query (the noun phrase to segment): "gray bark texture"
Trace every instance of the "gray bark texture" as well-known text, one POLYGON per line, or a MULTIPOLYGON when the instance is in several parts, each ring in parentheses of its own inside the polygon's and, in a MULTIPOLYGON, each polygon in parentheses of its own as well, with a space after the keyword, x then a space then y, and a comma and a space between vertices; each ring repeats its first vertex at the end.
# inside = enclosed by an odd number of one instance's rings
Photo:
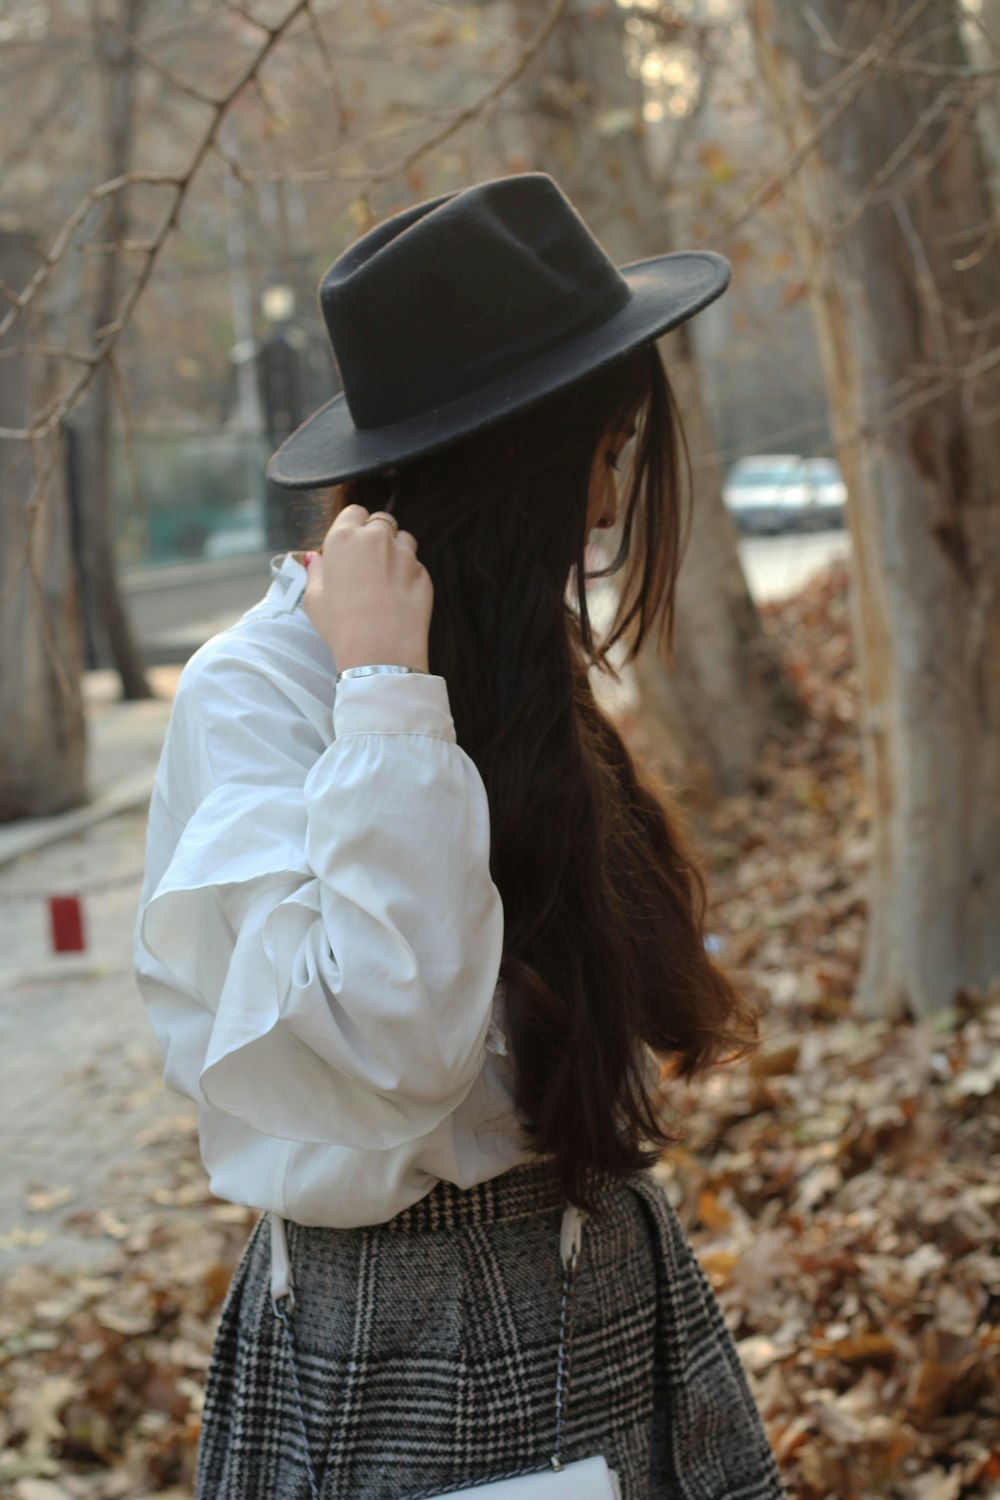
MULTIPOLYGON (((110 370, 105 362, 97 371, 91 388, 89 420, 84 439, 83 494, 85 516, 84 555, 90 590, 122 683, 122 699, 134 700, 153 696, 118 583, 111 490, 111 443, 114 396, 110 370)), ((105 170, 108 181, 128 173, 132 160, 136 57, 93 0, 92 11, 95 52, 102 70, 105 117, 105 170)), ((102 258, 94 312, 95 339, 115 321, 120 298, 120 253, 106 253, 102 258)), ((127 189, 123 189, 110 196, 105 239, 116 246, 127 238, 129 225, 127 189)), ((145 0, 121 0, 116 19, 127 34, 134 34, 145 6, 145 0)))
MULTIPOLYGON (((85 801, 86 732, 81 690, 83 654, 78 594, 72 560, 64 485, 61 437, 55 436, 37 444, 0 438, 0 641, 3 647, 0 674, 0 822, 55 814, 85 801)), ((44 400, 49 372, 41 359, 25 354, 0 361, 0 427, 24 431, 44 400)), ((0 280, 12 289, 25 286, 39 263, 32 235, 22 229, 0 230, 0 280)), ((37 342, 25 325, 18 323, 4 342, 3 348, 37 342)))
MULTIPOLYGON (((819 34, 868 57, 868 73, 851 105, 823 130, 789 185, 823 354, 840 462, 849 488, 849 520, 854 542, 853 613, 864 700, 864 757, 873 838, 868 931, 860 998, 867 1015, 924 1016, 951 1003, 961 989, 985 989, 1000 971, 1000 330, 1000 256, 969 253, 987 231, 992 210, 981 146, 961 95, 941 96, 948 78, 878 65, 891 19, 882 0, 749 0, 762 74, 791 148, 809 141, 845 83, 846 60, 823 54, 819 34)), ((956 7, 948 0, 890 8, 899 34, 894 53, 935 65, 964 66, 956 7)))
MULTIPOLYGON (((691 453, 701 457, 693 472, 693 510, 689 542, 678 581, 673 658, 668 664, 648 641, 634 664, 642 717, 662 768, 672 781, 684 781, 707 795, 743 792, 763 743, 773 732, 791 733, 802 718, 800 706, 779 668, 773 643, 765 633, 741 568, 735 527, 721 499, 722 476, 711 421, 702 398, 700 376, 688 328, 684 324, 661 340, 661 351, 678 402, 691 453)), ((652 179, 645 146, 641 84, 627 73, 623 48, 624 12, 611 0, 577 4, 525 74, 515 96, 520 137, 536 168, 552 173, 611 257, 620 264, 677 248, 660 187, 652 179)), ((514 11, 525 36, 537 25, 537 8, 526 0, 518 0, 514 11)))
MULTIPOLYGON (((985 78, 978 90, 977 118, 990 174, 990 190, 995 203, 1000 202, 1000 77, 995 76, 1000 66, 1000 0, 983 0, 979 12, 966 19, 965 26, 970 60, 974 68, 992 71, 993 79, 985 78)), ((993 247, 1000 243, 1000 224, 994 228, 993 247)))

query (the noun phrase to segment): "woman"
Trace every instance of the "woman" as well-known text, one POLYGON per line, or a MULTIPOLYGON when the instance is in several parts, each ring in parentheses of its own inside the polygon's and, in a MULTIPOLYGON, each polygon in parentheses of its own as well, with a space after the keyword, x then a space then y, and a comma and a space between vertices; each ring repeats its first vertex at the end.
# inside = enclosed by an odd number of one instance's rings
POLYGON ((676 1138, 656 1089, 666 1071, 685 1078, 755 1046, 756 1015, 705 952, 703 881, 678 829, 594 699, 588 671, 622 637, 632 653, 654 629, 668 644, 681 547, 679 433, 654 338, 712 301, 728 284, 729 264, 710 252, 670 255, 616 269, 551 178, 532 172, 480 184, 398 214, 365 235, 325 275, 319 297, 345 387, 271 459, 271 479, 292 489, 334 488, 312 552, 275 559, 267 597, 193 656, 181 677, 150 809, 147 867, 134 936, 136 976, 166 1056, 166 1082, 198 1101, 201 1151, 215 1194, 262 1210, 226 1297, 207 1381, 198 1463, 198 1500, 323 1496, 378 1500, 439 1493, 538 1466, 600 1457, 628 1500, 770 1500, 784 1492, 731 1337, 672 1207, 646 1170, 676 1138), (596 641, 587 610, 585 555, 590 531, 620 522, 621 605, 607 639, 596 641))

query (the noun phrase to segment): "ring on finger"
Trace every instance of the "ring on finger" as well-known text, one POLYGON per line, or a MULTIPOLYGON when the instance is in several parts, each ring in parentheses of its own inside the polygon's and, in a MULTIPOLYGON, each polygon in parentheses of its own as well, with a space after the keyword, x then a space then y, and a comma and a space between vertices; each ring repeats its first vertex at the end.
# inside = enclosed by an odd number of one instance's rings
POLYGON ((394 537, 398 534, 399 528, 399 524, 397 519, 389 513, 382 511, 377 511, 370 514, 367 519, 363 524, 365 525, 374 520, 383 520, 389 523, 392 528, 394 537))

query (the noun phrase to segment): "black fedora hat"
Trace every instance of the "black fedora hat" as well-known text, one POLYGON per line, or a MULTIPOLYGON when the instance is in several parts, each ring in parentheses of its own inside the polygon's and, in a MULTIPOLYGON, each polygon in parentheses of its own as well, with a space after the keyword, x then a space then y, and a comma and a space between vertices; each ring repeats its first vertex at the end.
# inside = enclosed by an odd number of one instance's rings
POLYGON ((730 282, 731 266, 723 256, 706 250, 668 253, 616 267, 552 177, 538 172, 506 176, 425 201, 383 221, 350 246, 321 279, 319 300, 344 390, 308 418, 271 457, 266 471, 274 484, 291 489, 320 487, 396 466, 504 419, 663 334, 718 298, 730 282))

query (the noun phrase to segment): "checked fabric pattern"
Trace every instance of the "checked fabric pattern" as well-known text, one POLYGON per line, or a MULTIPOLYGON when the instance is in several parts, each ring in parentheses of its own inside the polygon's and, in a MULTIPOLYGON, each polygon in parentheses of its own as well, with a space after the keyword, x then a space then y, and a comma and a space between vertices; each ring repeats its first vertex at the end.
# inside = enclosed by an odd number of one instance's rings
MULTIPOLYGON (((349 1231, 287 1223, 297 1302, 294 1320, 303 1406, 312 1452, 327 1458, 315 1481, 324 1500, 393 1500, 432 1488, 504 1472, 546 1458, 555 1433, 555 1370, 562 1271, 558 1247, 563 1204, 543 1167, 528 1164, 465 1192, 441 1181, 426 1198, 385 1224, 349 1231)), ((577 1281, 573 1365, 563 1448, 567 1461, 602 1452, 621 1479, 624 1500, 777 1500, 785 1494, 739 1359, 717 1303, 670 1203, 650 1177, 642 1176, 603 1189, 599 1213, 587 1220, 577 1281)), ((281 1330, 269 1298, 270 1251, 268 1217, 262 1214, 248 1242, 225 1299, 208 1376, 198 1459, 196 1500, 308 1500, 309 1486, 281 1330)))

